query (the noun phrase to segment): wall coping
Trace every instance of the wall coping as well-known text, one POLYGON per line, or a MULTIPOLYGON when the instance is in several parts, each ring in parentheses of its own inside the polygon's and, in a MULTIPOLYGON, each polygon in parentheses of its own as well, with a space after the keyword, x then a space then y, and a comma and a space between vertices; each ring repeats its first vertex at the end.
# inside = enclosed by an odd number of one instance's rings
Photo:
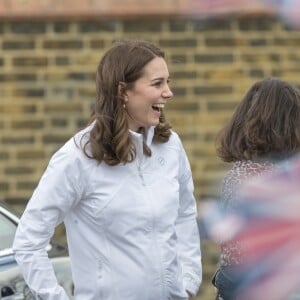
POLYGON ((197 0, 115 0, 20 0, 2 0, 0 3, 0 20, 21 20, 25 19, 30 20, 43 19, 80 19, 119 18, 117 19, 132 18, 159 17, 163 16, 174 17, 204 18, 227 14, 240 14, 269 13, 273 10, 267 7, 258 0, 197 0), (218 2, 223 4, 218 6, 218 2))

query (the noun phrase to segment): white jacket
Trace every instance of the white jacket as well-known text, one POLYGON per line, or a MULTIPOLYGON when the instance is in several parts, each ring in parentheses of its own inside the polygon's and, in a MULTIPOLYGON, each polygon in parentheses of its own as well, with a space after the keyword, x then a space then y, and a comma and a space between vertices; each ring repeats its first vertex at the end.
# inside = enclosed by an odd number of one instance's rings
POLYGON ((143 156, 143 135, 131 131, 137 152, 135 162, 111 166, 86 157, 80 148, 80 140, 84 131, 80 132, 67 142, 52 158, 24 212, 17 230, 13 247, 16 259, 23 272, 24 277, 37 299, 50 300, 65 300, 69 299, 62 287, 58 285, 45 249, 57 225, 64 221, 66 227, 69 251, 71 261, 76 300, 171 300, 188 299, 187 291, 196 294, 202 279, 202 272, 199 235, 196 220, 196 210, 190 166, 179 137, 173 132, 168 143, 152 144, 153 128, 149 128, 146 141, 152 152, 152 157, 143 156))

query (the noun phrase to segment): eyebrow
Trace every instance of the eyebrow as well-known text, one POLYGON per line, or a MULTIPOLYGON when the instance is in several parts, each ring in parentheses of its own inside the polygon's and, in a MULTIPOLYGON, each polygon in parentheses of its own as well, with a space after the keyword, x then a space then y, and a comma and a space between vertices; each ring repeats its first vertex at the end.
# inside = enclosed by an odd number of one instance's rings
MULTIPOLYGON (((158 77, 153 79, 152 78, 151 82, 158 80, 164 80, 166 79, 163 77, 158 77)), ((170 78, 170 76, 166 78, 168 81, 170 78)))

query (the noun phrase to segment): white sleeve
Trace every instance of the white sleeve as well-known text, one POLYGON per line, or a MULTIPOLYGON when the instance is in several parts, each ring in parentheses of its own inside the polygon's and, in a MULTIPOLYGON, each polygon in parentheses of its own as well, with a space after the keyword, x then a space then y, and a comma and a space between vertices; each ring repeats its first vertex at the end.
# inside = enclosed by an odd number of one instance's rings
POLYGON ((55 154, 50 161, 48 166, 30 200, 21 218, 19 225, 17 229, 13 246, 16 261, 20 267, 26 282, 33 293, 36 299, 51 300, 67 300, 69 298, 63 288, 58 283, 51 262, 45 249, 49 242, 54 232, 55 227, 62 222, 67 212, 80 200, 83 189, 84 181, 82 174, 80 159, 70 149, 66 145, 55 154))
POLYGON ((202 267, 201 258, 200 239, 197 221, 197 213, 196 202, 193 194, 194 188, 190 167, 184 148, 181 153, 179 174, 180 194, 180 203, 179 214, 176 226, 179 246, 179 255, 181 260, 183 271, 185 289, 195 296, 202 281, 202 267))

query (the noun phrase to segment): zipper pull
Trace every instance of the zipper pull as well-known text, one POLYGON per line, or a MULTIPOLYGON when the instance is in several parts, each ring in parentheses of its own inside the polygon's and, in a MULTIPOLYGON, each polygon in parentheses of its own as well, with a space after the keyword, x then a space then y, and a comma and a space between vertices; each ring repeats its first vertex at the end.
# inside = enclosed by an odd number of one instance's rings
POLYGON ((146 186, 144 185, 146 185, 145 182, 143 174, 140 166, 139 165, 138 170, 139 176, 142 182, 142 185, 146 186))

